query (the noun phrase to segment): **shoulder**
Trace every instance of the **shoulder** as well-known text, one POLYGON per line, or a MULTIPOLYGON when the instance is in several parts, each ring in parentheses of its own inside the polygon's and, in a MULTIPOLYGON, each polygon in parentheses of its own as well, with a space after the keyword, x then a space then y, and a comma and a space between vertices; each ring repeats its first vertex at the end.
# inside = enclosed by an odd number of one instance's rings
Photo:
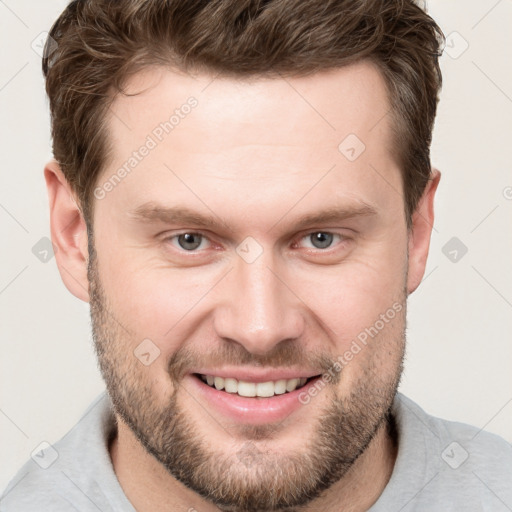
MULTIPOLYGON (((103 393, 93 403, 74 427, 61 439, 53 445, 46 444, 26 462, 9 484, 0 498, 0 512, 28 512, 46 510, 54 512, 101 510, 105 512, 113 510, 113 503, 123 502, 125 498, 113 471, 108 450, 109 437, 115 427, 115 422, 108 397, 103 393)), ((128 506, 123 510, 131 510, 128 506)))
POLYGON ((497 471, 508 471, 508 475, 512 475, 512 445, 501 437, 474 426, 459 422, 451 421, 433 416, 427 413, 417 404, 402 394, 398 394, 395 401, 394 410, 403 423, 417 431, 419 424, 424 426, 438 439, 441 450, 441 457, 449 466, 463 463, 471 457, 473 466, 482 463, 497 471), (490 461, 494 461, 493 465, 489 466, 490 461), (403 421, 406 416, 408 420, 403 421))
POLYGON ((18 472, 8 485, 0 499, 0 512, 12 512, 16 511, 31 512, 36 512, 42 510, 50 510, 59 512, 63 511, 74 510, 72 506, 68 503, 59 495, 57 490, 63 487, 61 479, 55 471, 50 469, 44 472, 38 470, 33 461, 28 461, 18 472))
POLYGON ((426 510, 456 511, 461 510, 474 512, 512 510, 512 445, 500 437, 473 426, 436 417, 429 414, 413 401, 399 393, 393 403, 392 415, 396 425, 398 444, 398 452, 391 478, 381 497, 371 510, 377 512, 390 510, 397 507, 404 512, 426 510))

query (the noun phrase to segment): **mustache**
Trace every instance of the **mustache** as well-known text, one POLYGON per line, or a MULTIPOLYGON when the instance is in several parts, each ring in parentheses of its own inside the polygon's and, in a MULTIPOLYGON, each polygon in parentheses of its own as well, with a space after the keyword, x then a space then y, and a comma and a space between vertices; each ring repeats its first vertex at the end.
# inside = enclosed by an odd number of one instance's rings
POLYGON ((312 350, 307 350, 295 340, 285 340, 277 345, 269 352, 265 354, 255 354, 248 351, 241 345, 235 342, 229 342, 211 349, 208 352, 188 347, 181 347, 171 357, 168 364, 168 372, 174 383, 179 383, 192 368, 204 367, 217 368, 225 365, 236 366, 246 366, 272 368, 280 368, 295 367, 322 374, 327 372, 336 363, 336 359, 329 354, 312 350))

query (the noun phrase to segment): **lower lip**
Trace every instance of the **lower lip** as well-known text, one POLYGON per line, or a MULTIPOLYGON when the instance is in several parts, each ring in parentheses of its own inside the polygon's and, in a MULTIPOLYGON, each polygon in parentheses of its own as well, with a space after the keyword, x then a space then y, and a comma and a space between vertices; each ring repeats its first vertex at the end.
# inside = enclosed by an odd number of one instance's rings
POLYGON ((208 407, 212 407, 223 415, 238 423, 245 424, 258 425, 282 421, 295 411, 304 405, 299 400, 300 393, 307 393, 309 387, 313 385, 321 377, 316 377, 307 382, 304 386, 293 391, 267 398, 259 397, 250 398, 242 397, 237 394, 220 391, 204 382, 198 377, 189 374, 185 379, 203 396, 208 407))

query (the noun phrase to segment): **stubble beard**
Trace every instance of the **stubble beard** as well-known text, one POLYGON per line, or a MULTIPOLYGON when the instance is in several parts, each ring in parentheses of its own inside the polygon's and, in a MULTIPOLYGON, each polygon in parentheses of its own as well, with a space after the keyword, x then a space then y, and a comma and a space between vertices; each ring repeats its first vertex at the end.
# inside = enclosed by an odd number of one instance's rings
MULTIPOLYGON (((92 330, 99 366, 116 413, 126 423, 143 447, 176 479, 224 512, 291 511, 305 506, 342 478, 365 450, 390 416, 391 405, 396 394, 402 370, 405 342, 405 296, 401 297, 404 310, 399 330, 395 328, 386 338, 373 339, 370 343, 382 343, 395 347, 395 372, 385 375, 378 373, 377 359, 370 358, 364 372, 357 380, 348 396, 340 397, 332 384, 321 392, 331 392, 332 400, 315 421, 314 437, 304 441, 304 449, 293 453, 277 453, 262 449, 266 434, 271 435, 271 430, 265 426, 247 429, 248 439, 234 438, 232 443, 241 445, 235 455, 209 445, 208 433, 204 435, 179 403, 180 381, 176 384, 163 405, 157 403, 148 376, 148 368, 141 364, 133 354, 134 343, 113 318, 109 302, 101 285, 94 249, 90 243, 90 257, 88 271, 92 330)), ((172 373, 172 364, 183 365, 187 363, 182 360, 173 360, 169 367, 172 373)), ((386 357, 389 353, 381 351, 381 357, 386 357)))

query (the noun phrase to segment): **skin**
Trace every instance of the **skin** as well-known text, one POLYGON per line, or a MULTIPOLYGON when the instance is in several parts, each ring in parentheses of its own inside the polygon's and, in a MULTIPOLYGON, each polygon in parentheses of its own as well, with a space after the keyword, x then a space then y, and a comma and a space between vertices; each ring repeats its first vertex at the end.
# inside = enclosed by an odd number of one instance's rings
POLYGON ((400 173, 390 135, 389 103, 383 78, 369 62, 304 77, 244 81, 203 75, 189 76, 166 69, 148 69, 132 78, 127 89, 140 95, 116 98, 107 121, 113 144, 113 158, 97 183, 103 184, 145 140, 154 128, 192 95, 199 103, 113 190, 94 202, 94 254, 89 254, 87 228, 73 193, 55 160, 45 167, 57 264, 66 287, 77 297, 89 303, 101 369, 117 409, 118 433, 109 450, 122 489, 137 510, 276 510, 286 502, 265 502, 269 493, 261 489, 311 489, 311 498, 287 502, 290 510, 367 510, 377 499, 391 476, 397 448, 385 422, 400 376, 405 340, 406 297, 417 288, 424 274, 434 216, 433 201, 441 174, 435 170, 412 219, 412 228, 407 230, 400 173), (322 373, 395 303, 402 309, 342 370, 333 382, 284 420, 267 425, 247 425, 228 419, 197 393, 188 373, 194 367, 220 368, 227 361, 233 366, 305 369, 322 373), (215 218, 219 225, 205 229, 193 224, 136 220, 133 210, 151 201, 167 207, 179 205, 215 218), (190 481, 182 483, 168 466, 161 444, 173 412, 178 433, 182 427, 181 461, 171 461, 192 468, 190 481), (374 213, 298 227, 298 218, 330 207, 351 210, 366 206, 374 213), (351 132, 364 142, 366 149, 353 163, 340 153, 337 146, 351 132), (161 354, 148 366, 141 365, 132 352, 146 338, 157 346, 161 354), (200 232, 206 237, 194 254, 180 248, 176 234, 200 232), (235 250, 250 235, 263 252, 249 264, 235 250), (221 504, 214 491, 206 499, 199 478, 218 489, 223 484, 234 496, 221 504), (338 234, 328 249, 315 248, 309 235, 318 231, 338 234), (324 490, 300 468, 325 479, 328 472, 332 480, 324 490), (202 452, 202 475, 196 470, 191 455, 194 446, 202 452), (141 434, 158 452, 150 455, 141 442, 141 434), (349 435, 350 417, 362 435, 349 435), (335 471, 336 456, 344 455, 347 461, 335 471), (250 455, 251 465, 244 464, 240 454, 250 455), (314 443, 325 440, 325 454, 314 443), (277 478, 286 469, 289 479, 277 478))

